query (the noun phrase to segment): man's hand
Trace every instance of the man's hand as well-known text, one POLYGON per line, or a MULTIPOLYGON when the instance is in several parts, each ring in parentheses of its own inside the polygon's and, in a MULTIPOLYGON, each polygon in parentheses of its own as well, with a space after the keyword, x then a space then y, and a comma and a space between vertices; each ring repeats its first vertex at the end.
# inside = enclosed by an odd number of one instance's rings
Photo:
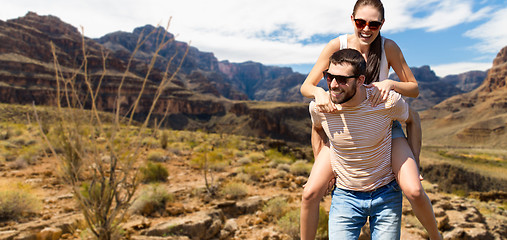
POLYGON ((374 89, 372 98, 370 100, 372 104, 374 107, 384 102, 386 102, 389 95, 389 91, 394 90, 395 85, 394 84, 395 81, 387 79, 379 82, 375 82, 368 85, 365 85, 365 87, 374 89))
POLYGON ((328 186, 326 191, 325 196, 331 194, 333 189, 334 189, 335 184, 336 180, 335 179, 337 178, 333 178, 328 182, 328 186))

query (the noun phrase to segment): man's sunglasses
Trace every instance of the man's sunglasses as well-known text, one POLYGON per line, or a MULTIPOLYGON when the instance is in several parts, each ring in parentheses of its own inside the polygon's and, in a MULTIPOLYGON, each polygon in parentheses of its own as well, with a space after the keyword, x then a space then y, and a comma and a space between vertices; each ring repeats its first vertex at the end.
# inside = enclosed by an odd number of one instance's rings
POLYGON ((347 84, 349 78, 356 78, 360 76, 360 75, 343 76, 341 75, 334 75, 327 72, 329 70, 324 70, 326 71, 323 71, 324 78, 325 78, 329 86, 333 80, 334 79, 336 80, 338 84, 343 85, 347 84))
POLYGON ((362 30, 363 29, 367 26, 368 26, 370 30, 374 31, 379 29, 382 24, 382 22, 376 21, 368 21, 361 19, 354 19, 355 25, 358 29, 362 30))

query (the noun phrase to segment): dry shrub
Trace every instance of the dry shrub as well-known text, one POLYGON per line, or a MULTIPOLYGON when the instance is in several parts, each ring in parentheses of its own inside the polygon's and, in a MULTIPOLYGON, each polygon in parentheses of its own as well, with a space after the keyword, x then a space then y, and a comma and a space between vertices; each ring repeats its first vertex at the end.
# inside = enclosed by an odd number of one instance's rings
POLYGON ((298 161, 297 161, 290 166, 290 172, 295 175, 298 176, 309 176, 310 173, 312 168, 312 164, 304 160, 300 160, 298 161))
MULTIPOLYGON (((54 128, 50 134, 44 133, 43 125, 35 110, 35 115, 40 127, 42 135, 48 144, 52 153, 59 161, 63 179, 70 186, 83 214, 88 227, 95 237, 99 239, 111 239, 118 235, 126 213, 131 204, 140 182, 137 167, 145 146, 159 145, 157 140, 153 138, 154 132, 148 129, 149 122, 158 100, 181 67, 183 59, 173 72, 169 73, 168 65, 153 96, 148 112, 144 114, 144 123, 135 123, 134 118, 140 105, 145 104, 140 100, 147 96, 145 89, 150 80, 150 76, 160 51, 175 39, 167 37, 167 29, 163 32, 156 28, 151 32, 141 36, 126 66, 119 85, 112 115, 104 114, 99 111, 99 91, 107 72, 108 52, 101 51, 102 56, 88 56, 89 51, 83 34, 82 39, 82 56, 78 57, 83 61, 79 69, 70 70, 59 65, 56 47, 51 43, 54 62, 56 89, 56 119, 52 119, 54 128), (127 76, 132 76, 131 67, 134 57, 147 39, 153 36, 157 38, 158 44, 144 77, 140 78, 140 87, 137 97, 129 107, 120 99, 125 98, 123 86, 128 81, 127 76), (102 57, 103 69, 98 75, 91 75, 88 66, 88 58, 99 59, 102 57), (108 161, 103 161, 104 156, 108 156, 108 161)), ((189 53, 187 48, 183 58, 189 53)))
POLYGON ((242 167, 244 173, 248 174, 249 175, 251 180, 255 181, 259 181, 266 175, 267 171, 268 170, 264 169, 262 164, 250 164, 242 167))
POLYGON ((239 182, 230 182, 228 183, 222 187, 221 193, 228 199, 239 199, 245 197, 248 193, 246 184, 239 182))
POLYGON ((145 166, 140 168, 141 177, 142 181, 146 183, 157 182, 163 182, 167 181, 167 178, 169 175, 168 171, 162 164, 158 163, 147 162, 145 166))
POLYGON ((15 187, 14 189, 6 189, 0 191, 0 220, 16 220, 20 218, 28 215, 33 214, 40 210, 41 202, 33 195, 27 190, 19 187, 15 187))
POLYGON ((139 198, 135 201, 130 209, 134 213, 140 214, 146 216, 152 215, 157 212, 162 213, 165 211, 166 204, 174 201, 174 196, 168 193, 166 189, 162 186, 157 184, 149 185, 148 184, 147 188, 142 190, 139 198))
POLYGON ((282 197, 276 197, 266 202, 265 206, 263 207, 263 211, 274 220, 278 220, 279 219, 287 213, 290 209, 286 198, 282 197))
POLYGON ((167 153, 166 155, 165 151, 156 150, 152 150, 148 152, 147 156, 147 160, 155 162, 165 162, 168 158, 167 153))
MULTIPOLYGON (((282 232, 287 234, 294 239, 300 239, 300 209, 298 208, 289 211, 282 217, 278 220, 277 224, 279 228, 282 232)), ((319 219, 316 236, 316 239, 321 240, 328 239, 328 214, 323 207, 319 207, 319 219)))
POLYGON ((294 209, 289 211, 284 215, 277 221, 277 224, 279 228, 283 233, 287 234, 293 238, 294 239, 300 239, 300 209, 294 209))

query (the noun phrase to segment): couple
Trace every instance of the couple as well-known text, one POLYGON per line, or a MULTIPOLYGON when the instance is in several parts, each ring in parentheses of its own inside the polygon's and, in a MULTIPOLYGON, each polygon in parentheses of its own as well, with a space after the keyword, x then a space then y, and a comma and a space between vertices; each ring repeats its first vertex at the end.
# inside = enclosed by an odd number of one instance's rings
POLYGON ((430 239, 441 239, 431 204, 420 183, 417 160, 420 152, 420 124, 417 113, 409 108, 400 95, 415 97, 418 93, 417 83, 405 61, 400 49, 393 41, 380 37, 380 29, 384 22, 384 9, 380 0, 357 0, 351 18, 355 30, 353 35, 344 35, 330 41, 323 51, 301 88, 302 95, 316 99, 310 105, 312 121, 312 146, 314 150, 315 162, 302 196, 301 218, 301 239, 314 239, 318 222, 318 205, 326 191, 329 180, 334 178, 336 187, 333 191, 329 220, 329 239, 357 239, 364 224, 369 219, 372 239, 400 239, 402 200, 402 189, 411 204, 416 216, 428 232, 430 239), (402 81, 398 82, 387 79, 389 67, 393 68, 402 81), (328 81, 329 93, 316 86, 323 76, 328 81), (408 141, 404 135, 400 123, 392 120, 407 122, 408 141))

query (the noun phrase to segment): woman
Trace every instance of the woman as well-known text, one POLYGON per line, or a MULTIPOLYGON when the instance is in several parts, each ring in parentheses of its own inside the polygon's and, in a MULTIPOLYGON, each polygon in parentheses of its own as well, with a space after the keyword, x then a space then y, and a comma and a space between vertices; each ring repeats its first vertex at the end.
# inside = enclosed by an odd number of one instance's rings
MULTIPOLYGON (((376 105, 386 100, 389 91, 393 90, 407 97, 418 97, 418 85, 399 48, 395 42, 380 36, 380 30, 384 22, 384 9, 380 0, 358 0, 355 4, 351 18, 354 29, 354 34, 341 36, 330 41, 322 51, 317 61, 301 88, 301 93, 306 97, 315 99, 317 107, 321 112, 333 112, 338 110, 330 100, 328 93, 323 89, 316 86, 322 78, 322 73, 329 65, 329 57, 339 49, 352 48, 361 52, 367 61, 366 83, 370 83, 367 87, 376 88, 372 104, 376 105), (387 79, 390 66, 391 66, 400 78, 400 82, 387 79)), ((416 216, 428 232, 430 239, 442 239, 437 227, 431 203, 421 184, 417 164, 421 143, 420 136, 410 137, 410 144, 405 137, 399 123, 395 122, 393 126, 392 155, 392 168, 398 182, 405 195, 411 204, 416 216)), ((301 239, 314 239, 318 223, 318 213, 319 203, 326 191, 330 180, 334 178, 330 163, 329 146, 314 146, 315 162, 310 176, 303 192, 301 212, 301 239)), ((417 126, 420 132, 420 126, 417 126)))

